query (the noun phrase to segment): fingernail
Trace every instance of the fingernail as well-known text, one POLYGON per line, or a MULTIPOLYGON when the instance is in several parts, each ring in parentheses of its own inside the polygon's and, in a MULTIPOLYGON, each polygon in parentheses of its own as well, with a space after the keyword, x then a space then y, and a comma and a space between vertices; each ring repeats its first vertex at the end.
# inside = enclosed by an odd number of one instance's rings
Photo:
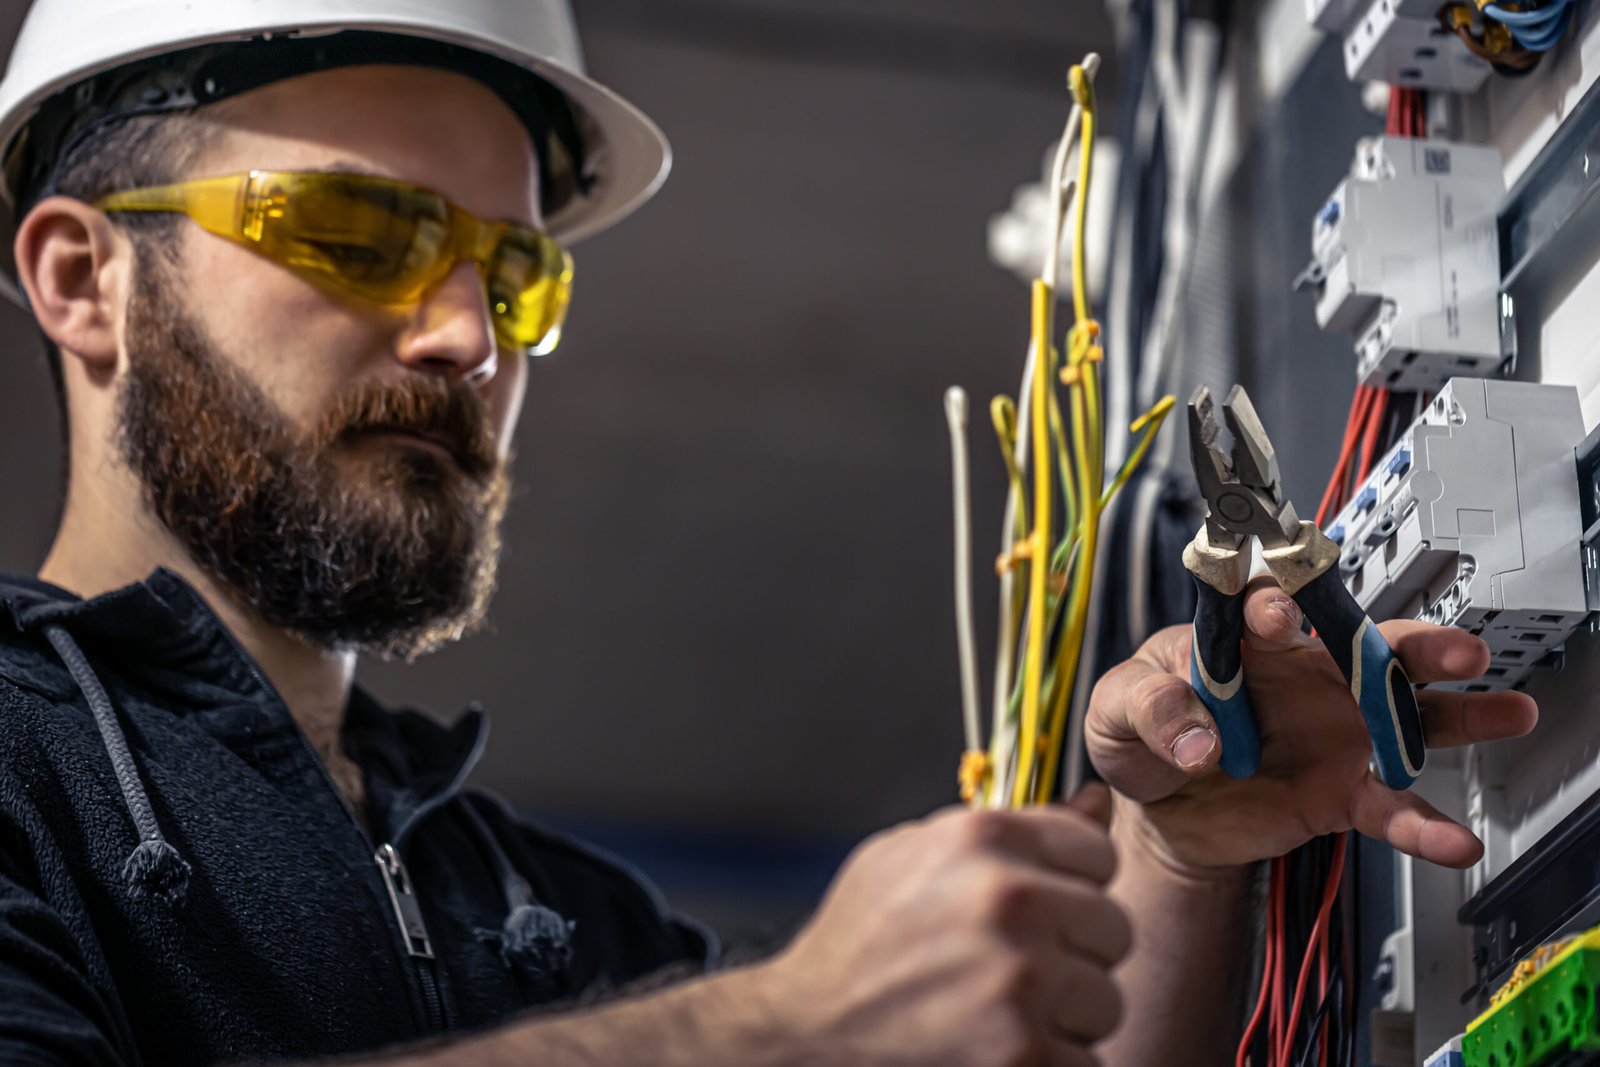
POLYGON ((1217 739, 1211 731, 1202 726, 1194 726, 1183 732, 1173 744, 1172 749, 1174 757, 1179 766, 1185 768, 1192 768, 1204 762, 1216 747, 1217 739))
POLYGON ((1278 597, 1269 601, 1269 607, 1278 612, 1297 626, 1301 623, 1301 611, 1295 601, 1287 597, 1278 597))

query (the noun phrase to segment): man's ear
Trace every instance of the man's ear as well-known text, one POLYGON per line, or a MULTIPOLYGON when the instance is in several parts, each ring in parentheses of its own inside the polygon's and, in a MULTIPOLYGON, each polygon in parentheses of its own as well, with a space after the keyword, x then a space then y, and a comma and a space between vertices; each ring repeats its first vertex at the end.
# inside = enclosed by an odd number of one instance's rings
POLYGON ((20 282, 42 331, 68 356, 84 360, 92 374, 107 374, 115 368, 118 352, 118 309, 130 266, 129 244, 102 213, 80 200, 54 195, 37 203, 19 226, 14 247, 20 282))

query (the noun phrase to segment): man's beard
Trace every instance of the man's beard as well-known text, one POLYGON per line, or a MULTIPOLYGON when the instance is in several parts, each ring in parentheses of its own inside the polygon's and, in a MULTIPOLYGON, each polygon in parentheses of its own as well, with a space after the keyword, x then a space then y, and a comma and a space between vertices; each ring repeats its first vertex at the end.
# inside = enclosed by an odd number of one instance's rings
POLYGON ((509 480, 497 455, 485 407, 473 389, 441 375, 411 374, 405 382, 355 386, 334 400, 321 424, 309 433, 298 432, 264 392, 206 344, 203 332, 179 307, 157 256, 143 257, 128 308, 129 371, 119 402, 119 437, 124 457, 143 484, 148 505, 202 570, 268 623, 291 631, 321 649, 353 650, 409 660, 458 638, 481 624, 494 587, 509 480), (446 446, 454 461, 430 449, 371 436, 382 430, 421 434, 446 446))

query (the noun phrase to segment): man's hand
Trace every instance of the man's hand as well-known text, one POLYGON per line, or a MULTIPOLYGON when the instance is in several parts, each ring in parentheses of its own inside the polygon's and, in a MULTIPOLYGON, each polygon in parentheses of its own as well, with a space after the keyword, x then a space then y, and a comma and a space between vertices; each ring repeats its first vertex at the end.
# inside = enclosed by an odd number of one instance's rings
POLYGON ((1130 948, 1130 924, 1104 891, 1116 862, 1105 828, 1110 797, 1095 786, 1069 804, 1013 812, 949 810, 871 838, 847 862, 812 923, 782 955, 756 971, 774 1015, 793 1025, 809 1062, 870 1067, 890 1065, 954 1067, 1093 1064, 1088 1048, 1117 1025, 1122 1006, 1108 971, 1130 948))
MULTIPOLYGON (((1477 837, 1413 793, 1390 790, 1369 770, 1370 746, 1360 713, 1340 672, 1319 641, 1300 632, 1300 608, 1269 579, 1253 581, 1246 604, 1245 673, 1263 747, 1261 769, 1251 779, 1233 780, 1216 769, 1221 746, 1209 715, 1188 684, 1190 627, 1172 627, 1153 636, 1132 659, 1102 677, 1093 694, 1086 724, 1087 751, 1100 775, 1127 799, 1137 833, 1169 862, 1187 869, 1239 865, 1284 854, 1316 836, 1353 829, 1414 856, 1451 867, 1470 867, 1483 852, 1477 837)), ((1521 736, 1533 729, 1538 713, 1532 698, 1517 692, 1469 694, 1423 690, 1418 693, 1426 741, 1432 749, 1521 736)), ((1465 631, 1399 620, 1379 627, 1415 683, 1472 679, 1489 665, 1486 645, 1465 631)))

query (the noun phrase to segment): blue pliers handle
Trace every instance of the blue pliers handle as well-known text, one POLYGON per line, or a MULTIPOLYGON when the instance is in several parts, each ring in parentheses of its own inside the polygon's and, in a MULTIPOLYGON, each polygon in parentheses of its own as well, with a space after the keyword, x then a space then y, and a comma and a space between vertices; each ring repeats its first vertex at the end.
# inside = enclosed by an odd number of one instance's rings
POLYGON ((1216 722, 1222 747, 1220 766, 1230 777, 1248 778, 1259 770, 1261 755, 1259 731, 1243 678, 1244 593, 1252 539, 1261 540, 1265 562, 1283 588, 1297 603, 1338 665, 1364 718, 1379 776, 1393 789, 1409 788, 1423 768, 1426 750, 1415 690, 1402 665, 1374 623, 1340 580, 1336 564, 1340 550, 1312 523, 1300 521, 1279 490, 1275 453, 1245 393, 1236 385, 1223 407, 1235 441, 1231 456, 1216 447, 1217 429, 1208 390, 1200 388, 1190 403, 1191 446, 1196 475, 1207 502, 1207 521, 1183 555, 1186 565, 1196 578, 1198 597, 1190 662, 1191 683, 1216 722))
POLYGON ((1190 656, 1190 681, 1217 726, 1222 749, 1219 763, 1224 772, 1234 778, 1249 778, 1259 769, 1261 753, 1259 733, 1243 680, 1242 643, 1244 628, 1244 591, 1250 564, 1249 552, 1216 550, 1202 544, 1204 532, 1184 554, 1185 563, 1194 574, 1198 594, 1190 656), (1208 559, 1212 566, 1204 566, 1201 559, 1208 559))

